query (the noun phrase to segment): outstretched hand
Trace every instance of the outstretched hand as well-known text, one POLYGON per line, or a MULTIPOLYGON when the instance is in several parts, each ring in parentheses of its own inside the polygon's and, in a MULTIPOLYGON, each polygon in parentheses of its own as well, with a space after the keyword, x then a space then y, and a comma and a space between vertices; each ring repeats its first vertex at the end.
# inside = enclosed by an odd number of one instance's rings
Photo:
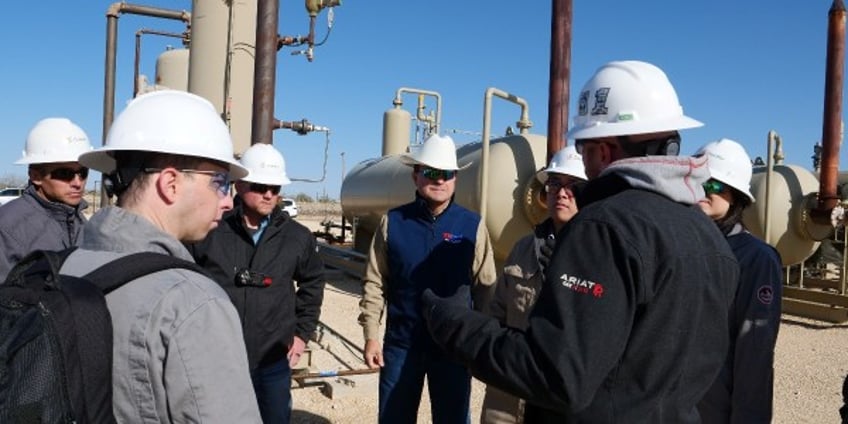
POLYGON ((556 244, 556 239, 552 235, 548 235, 544 240, 540 247, 540 254, 538 259, 541 266, 541 270, 543 274, 545 273, 550 264, 551 258, 552 257, 554 248, 556 244))
POLYGON ((444 316, 448 310, 459 308, 466 310, 470 308, 470 285, 461 285, 453 295, 446 297, 441 297, 437 295, 429 288, 424 291, 422 295, 422 300, 423 316, 428 325, 433 321, 433 318, 438 318, 444 316))

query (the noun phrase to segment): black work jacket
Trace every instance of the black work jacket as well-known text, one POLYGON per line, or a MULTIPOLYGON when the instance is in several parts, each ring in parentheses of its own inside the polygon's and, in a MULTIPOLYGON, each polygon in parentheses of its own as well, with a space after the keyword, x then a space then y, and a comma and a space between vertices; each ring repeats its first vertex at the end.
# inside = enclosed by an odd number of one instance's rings
POLYGON ((220 225, 201 242, 188 246, 197 263, 207 269, 221 287, 225 289, 237 310, 242 322, 250 369, 268 365, 285 357, 295 335, 308 342, 316 328, 323 298, 324 283, 323 264, 317 252, 316 239, 307 228, 290 217, 278 207, 274 209, 257 245, 244 227, 241 202, 237 196, 234 209, 225 214, 220 225), (257 285, 246 285, 236 279, 236 274, 246 270, 251 271, 257 285))
POLYGON ((696 206, 682 205, 654 192, 632 188, 622 179, 614 175, 593 180, 584 191, 579 213, 559 233, 541 291, 525 332, 500 326, 497 320, 454 307, 442 306, 432 312, 428 323, 433 339, 469 368, 476 378, 527 400, 525 422, 539 423, 700 423, 696 405, 718 374, 728 349, 728 311, 734 296, 739 273, 736 259, 715 224, 696 206))

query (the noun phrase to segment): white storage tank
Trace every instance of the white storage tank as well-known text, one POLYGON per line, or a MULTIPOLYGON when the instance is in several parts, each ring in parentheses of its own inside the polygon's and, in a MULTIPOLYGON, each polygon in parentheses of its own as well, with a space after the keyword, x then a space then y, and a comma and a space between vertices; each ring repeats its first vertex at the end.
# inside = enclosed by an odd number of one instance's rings
POLYGON ((182 48, 176 49, 172 48, 167 50, 158 56, 156 63, 155 74, 156 72, 155 82, 156 86, 166 87, 172 89, 184 91, 188 90, 189 59, 190 53, 188 49, 182 48))

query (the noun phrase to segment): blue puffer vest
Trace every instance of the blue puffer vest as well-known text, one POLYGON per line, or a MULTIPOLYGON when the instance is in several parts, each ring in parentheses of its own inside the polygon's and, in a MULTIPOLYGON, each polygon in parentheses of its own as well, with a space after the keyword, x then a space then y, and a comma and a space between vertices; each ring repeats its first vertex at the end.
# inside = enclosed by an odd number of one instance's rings
POLYGON ((388 262, 391 279, 388 283, 387 299, 388 313, 385 343, 409 348, 417 346, 424 347, 430 345, 430 338, 420 314, 420 296, 427 287, 440 296, 451 296, 460 285, 472 283, 471 271, 475 252, 476 237, 480 216, 452 202, 445 211, 436 217, 432 216, 424 200, 419 197, 415 201, 389 211, 387 232, 388 262))

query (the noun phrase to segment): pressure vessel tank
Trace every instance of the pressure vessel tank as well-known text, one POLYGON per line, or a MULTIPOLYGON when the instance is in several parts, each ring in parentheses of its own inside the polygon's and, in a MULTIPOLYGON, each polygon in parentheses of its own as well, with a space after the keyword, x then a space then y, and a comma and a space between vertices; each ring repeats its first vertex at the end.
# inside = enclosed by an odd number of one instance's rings
POLYGON ((155 81, 155 85, 183 91, 188 91, 188 85, 189 59, 190 54, 189 49, 181 48, 177 49, 169 49, 160 54, 157 59, 155 70, 156 74, 155 81))
MULTIPOLYGON (((532 232, 532 227, 546 217, 545 205, 540 199, 542 185, 535 179, 535 173, 545 165, 547 140, 544 136, 529 134, 520 134, 492 140, 490 144, 487 175, 482 175, 482 142, 464 144, 456 149, 459 166, 471 164, 468 168, 459 171, 456 183, 455 202, 478 213, 482 201, 486 204, 485 222, 489 231, 496 259, 503 262, 517 239, 532 232), (488 178, 488 193, 481 193, 481 178, 488 178)), ((345 218, 354 224, 354 249, 360 252, 366 252, 382 215, 389 209, 414 200, 415 187, 412 180, 412 168, 399 161, 399 153, 359 162, 345 177, 341 189, 341 203, 345 218)))
POLYGON ((799 264, 813 254, 819 246, 820 241, 832 236, 832 226, 813 222, 809 217, 809 211, 815 204, 819 183, 817 177, 810 171, 795 165, 778 165, 773 168, 771 180, 771 190, 767 203, 766 167, 754 167, 751 183, 751 191, 757 201, 744 211, 743 221, 751 233, 764 240, 779 251, 784 266, 799 264), (765 235, 766 216, 769 222, 769 235, 765 235))
POLYGON ((191 39, 188 90, 209 100, 224 118, 232 134, 235 155, 241 155, 251 144, 251 134, 256 34, 258 0, 222 1, 192 0, 191 39))

